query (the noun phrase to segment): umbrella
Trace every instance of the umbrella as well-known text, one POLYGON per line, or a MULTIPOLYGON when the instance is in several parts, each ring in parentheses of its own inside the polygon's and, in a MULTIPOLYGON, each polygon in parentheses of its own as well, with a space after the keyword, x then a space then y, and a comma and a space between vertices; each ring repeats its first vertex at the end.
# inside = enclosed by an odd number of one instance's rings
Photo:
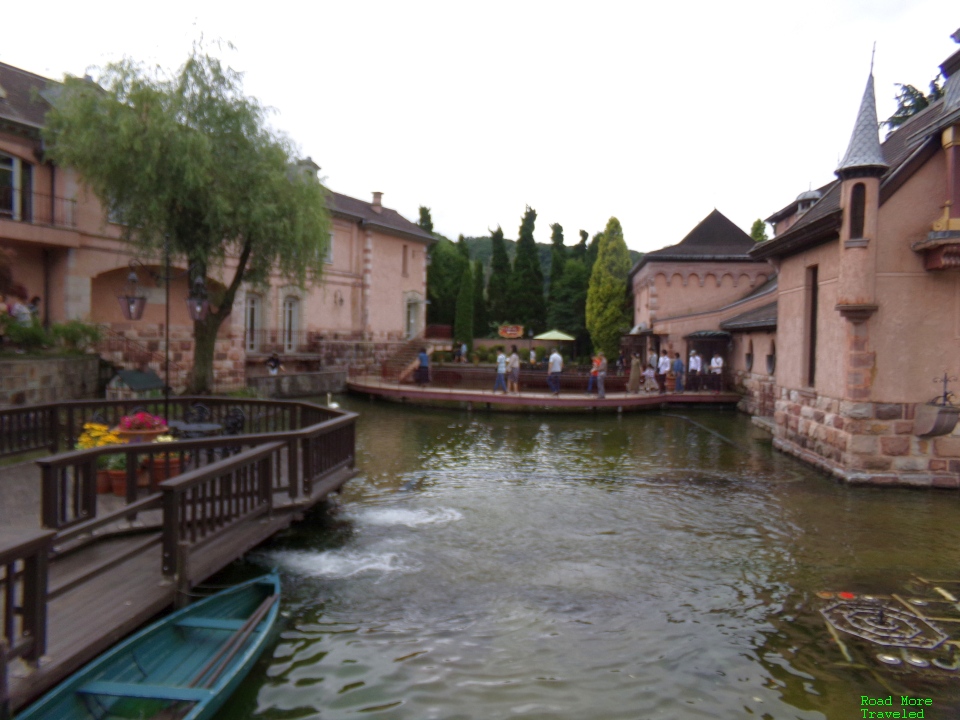
POLYGON ((545 341, 575 341, 575 338, 558 330, 552 330, 536 336, 532 340, 545 341))

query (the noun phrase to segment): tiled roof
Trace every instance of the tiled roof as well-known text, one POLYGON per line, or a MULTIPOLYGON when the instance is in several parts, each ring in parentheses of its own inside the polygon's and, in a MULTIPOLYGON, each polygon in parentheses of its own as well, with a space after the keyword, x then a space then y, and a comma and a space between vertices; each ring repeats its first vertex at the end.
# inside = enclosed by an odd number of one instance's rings
POLYGON ((43 127, 44 118, 49 106, 39 93, 55 82, 7 64, 0 62, 0 84, 6 97, 0 99, 0 119, 37 128, 43 127))
POLYGON ((643 257, 631 271, 631 276, 647 263, 654 261, 679 261, 683 262, 704 261, 724 261, 751 262, 755 261, 747 254, 755 245, 754 240, 721 213, 715 209, 694 228, 680 243, 647 253, 643 257))
POLYGON ((367 202, 334 192, 330 192, 331 204, 331 212, 340 217, 351 220, 380 229, 390 234, 397 234, 416 241, 427 243, 435 243, 435 238, 417 225, 404 218, 395 210, 383 206, 378 213, 371 202, 367 202))
POLYGON ((857 117, 846 154, 837 168, 837 172, 859 168, 875 167, 882 168, 887 166, 879 141, 874 84, 874 78, 871 70, 862 98, 857 117))
POLYGON ((777 301, 745 312, 730 318, 720 323, 720 327, 725 330, 744 330, 777 328, 777 301))

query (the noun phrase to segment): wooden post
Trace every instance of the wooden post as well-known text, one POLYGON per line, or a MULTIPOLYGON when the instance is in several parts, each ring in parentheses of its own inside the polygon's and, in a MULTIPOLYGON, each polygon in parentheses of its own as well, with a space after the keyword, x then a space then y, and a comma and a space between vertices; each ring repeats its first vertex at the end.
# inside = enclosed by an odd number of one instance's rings
POLYGON ((58 479, 59 469, 46 464, 41 464, 41 518, 43 527, 56 530, 59 526, 59 509, 60 505, 58 495, 58 479))
POLYGON ((178 547, 180 539, 179 494, 173 489, 161 486, 162 494, 163 527, 162 534, 162 572, 168 578, 172 578, 177 574, 178 554, 178 547))
POLYGON ((47 628, 47 557, 52 536, 48 536, 46 543, 30 556, 24 559, 23 603, 22 612, 22 624, 25 634, 29 633, 31 640, 31 646, 25 658, 36 666, 41 656, 46 652, 47 628))
POLYGON ((291 500, 295 500, 299 494, 301 480, 300 475, 299 450, 300 442, 296 439, 292 439, 287 443, 288 465, 288 492, 291 500))
POLYGON ((11 717, 7 673, 8 648, 6 642, 0 638, 0 720, 7 720, 11 717))

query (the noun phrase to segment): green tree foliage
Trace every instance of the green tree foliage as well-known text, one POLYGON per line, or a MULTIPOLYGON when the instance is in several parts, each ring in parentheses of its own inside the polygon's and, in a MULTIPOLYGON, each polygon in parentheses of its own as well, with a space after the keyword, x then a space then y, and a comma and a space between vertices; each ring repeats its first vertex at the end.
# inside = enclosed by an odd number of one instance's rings
POLYGON ((586 249, 584 261, 588 271, 592 273, 592 270, 598 256, 599 249, 602 233, 598 233, 594 235, 586 249))
POLYGON ((456 245, 457 249, 461 254, 465 260, 469 262, 471 258, 470 251, 469 247, 463 234, 459 234, 456 245))
POLYGON ((583 262, 575 259, 568 259, 565 265, 562 279, 552 288, 551 301, 548 312, 548 327, 555 328, 574 336, 576 354, 582 356, 590 351, 590 336, 586 329, 586 302, 590 277, 583 262))
POLYGON ((586 305, 586 325, 596 349, 602 350, 610 357, 615 357, 619 349, 620 337, 629 327, 629 316, 626 309, 626 295, 627 279, 630 268, 630 256, 624 240, 621 225, 615 217, 611 217, 604 231, 599 237, 597 258, 591 273, 586 305))
POLYGON ((538 250, 533 236, 536 217, 536 211, 527 206, 519 230, 516 257, 511 278, 509 307, 511 311, 510 321, 518 323, 533 329, 537 334, 545 329, 546 311, 543 277, 538 250))
POLYGON ((563 227, 558 223, 555 223, 550 226, 551 230, 551 243, 550 282, 550 295, 552 295, 554 287, 562 277, 567 254, 567 250, 564 245, 563 227))
POLYGON ((763 220, 758 218, 752 225, 750 233, 751 238, 756 242, 762 242, 769 239, 767 234, 766 225, 763 220))
POLYGON ((430 303, 427 307, 427 317, 428 323, 454 326, 459 285, 465 267, 469 265, 454 243, 442 237, 431 249, 431 263, 428 268, 427 277, 427 293, 430 303))
POLYGON ((484 270, 481 261, 475 260, 472 267, 474 285, 473 292, 474 309, 473 332, 476 337, 487 337, 489 333, 487 305, 487 301, 484 295, 484 270))
POLYGON ((456 342, 468 344, 468 350, 472 350, 472 343, 474 335, 474 303, 473 294, 474 284, 473 275, 469 262, 467 262, 461 275, 456 303, 456 313, 454 327, 454 337, 456 342))
POLYGON ((433 226, 430 208, 423 206, 419 206, 419 219, 417 224, 425 231, 429 233, 433 233, 433 226))
POLYGON ((507 252, 502 229, 498 226, 491 234, 492 250, 491 269, 487 287, 488 315, 492 321, 500 323, 507 322, 511 314, 509 295, 512 271, 510 261, 507 252))
POLYGON ((586 261, 589 234, 584 229, 579 231, 580 240, 576 245, 571 248, 570 257, 572 259, 580 260, 582 262, 586 261))
POLYGON ((218 329, 231 311, 241 283, 265 283, 274 269, 300 287, 320 278, 330 234, 325 192, 315 177, 295 170, 295 152, 290 142, 269 128, 266 110, 254 99, 243 95, 241 75, 196 48, 173 77, 128 60, 105 67, 99 85, 69 77, 48 117, 44 135, 51 161, 75 169, 100 200, 122 218, 127 229, 126 237, 142 256, 157 258, 167 236, 174 261, 185 261, 191 268, 191 280, 207 278, 211 270, 224 275, 223 290, 211 289, 212 312, 194 325, 195 359, 189 385, 190 392, 208 392, 212 387, 214 345, 218 329))
POLYGON ((898 90, 896 95, 897 109, 892 116, 880 124, 887 126, 889 133, 893 131, 912 117, 927 107, 933 102, 943 97, 943 76, 939 74, 930 82, 929 91, 926 95, 920 90, 909 84, 896 84, 898 90))

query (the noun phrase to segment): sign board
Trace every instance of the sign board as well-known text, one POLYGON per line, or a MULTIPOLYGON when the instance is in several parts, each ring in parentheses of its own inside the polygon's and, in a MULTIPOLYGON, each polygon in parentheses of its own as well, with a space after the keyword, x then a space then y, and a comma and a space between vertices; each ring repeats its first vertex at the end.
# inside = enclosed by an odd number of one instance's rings
POLYGON ((501 325, 498 330, 498 334, 502 338, 514 339, 523 338, 524 326, 516 325, 501 325))

